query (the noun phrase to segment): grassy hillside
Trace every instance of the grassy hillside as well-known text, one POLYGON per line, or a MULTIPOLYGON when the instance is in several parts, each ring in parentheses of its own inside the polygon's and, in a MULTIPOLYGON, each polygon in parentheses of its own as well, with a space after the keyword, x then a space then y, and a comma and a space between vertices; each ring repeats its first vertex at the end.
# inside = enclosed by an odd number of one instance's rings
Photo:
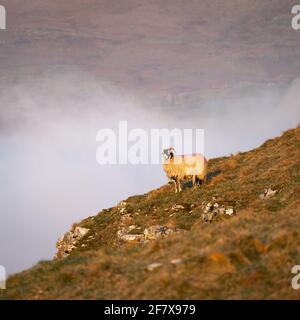
MULTIPOLYGON (((208 183, 200 188, 193 189, 187 184, 181 194, 173 194, 173 186, 164 186, 147 194, 131 197, 117 206, 101 211, 98 215, 88 218, 74 226, 88 229, 87 235, 77 239, 74 248, 66 258, 60 258, 67 253, 60 249, 57 260, 40 262, 32 269, 10 277, 7 284, 8 289, 0 294, 5 299, 142 299, 238 299, 273 299, 300 298, 300 291, 293 290, 290 285, 292 277, 291 268, 300 261, 300 126, 286 132, 280 137, 267 141, 260 147, 251 151, 209 161, 208 183), (161 236, 150 234, 149 227, 160 225, 161 236), (277 192, 269 197, 263 197, 264 190, 269 188, 277 192)), ((67 241, 66 235, 63 241, 67 241)))

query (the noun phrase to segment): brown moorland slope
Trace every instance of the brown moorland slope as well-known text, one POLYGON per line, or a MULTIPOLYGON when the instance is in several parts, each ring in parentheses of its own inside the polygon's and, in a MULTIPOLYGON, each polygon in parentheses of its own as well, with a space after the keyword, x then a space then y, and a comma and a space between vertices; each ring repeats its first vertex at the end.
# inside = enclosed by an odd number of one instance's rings
MULTIPOLYGON (((32 268, 9 278, 6 291, 0 293, 4 299, 208 299, 300 299, 300 292, 291 288, 291 268, 300 262, 300 126, 294 129, 286 131, 282 136, 267 141, 257 149, 209 161, 209 178, 207 184, 199 188, 193 189, 187 184, 182 193, 174 194, 171 186, 165 186, 144 195, 130 197, 115 207, 104 210, 72 227, 88 231, 86 235, 77 238, 76 244, 66 258, 61 257, 66 254, 62 246, 58 253, 58 259, 51 261, 42 261, 32 268), (263 196, 264 190, 269 188, 277 193, 263 196)), ((69 242, 66 235, 62 242, 69 242)))

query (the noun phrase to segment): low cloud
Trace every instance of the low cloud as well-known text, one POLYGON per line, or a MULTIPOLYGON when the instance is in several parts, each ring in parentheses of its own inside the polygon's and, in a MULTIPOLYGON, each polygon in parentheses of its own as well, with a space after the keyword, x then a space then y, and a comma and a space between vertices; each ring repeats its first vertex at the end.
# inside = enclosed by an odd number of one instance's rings
POLYGON ((97 79, 79 70, 62 72, 52 71, 48 74, 16 83, 1 83, 0 134, 1 153, 0 157, 1 193, 0 241, 1 263, 11 273, 28 267, 40 259, 49 259, 54 254, 56 239, 69 228, 71 224, 90 215, 96 214, 100 209, 111 206, 130 195, 145 192, 166 182, 165 176, 160 165, 134 166, 100 166, 96 161, 96 132, 102 128, 116 128, 119 120, 127 120, 131 128, 143 128, 147 130, 154 128, 198 128, 205 129, 205 148, 207 157, 212 157, 250 149, 261 143, 266 139, 279 134, 284 130, 294 126, 299 122, 299 80, 294 82, 289 89, 280 94, 273 88, 266 92, 246 97, 242 94, 231 100, 215 100, 192 109, 187 108, 182 111, 167 109, 151 104, 146 96, 137 98, 133 93, 124 92, 108 83, 97 79))

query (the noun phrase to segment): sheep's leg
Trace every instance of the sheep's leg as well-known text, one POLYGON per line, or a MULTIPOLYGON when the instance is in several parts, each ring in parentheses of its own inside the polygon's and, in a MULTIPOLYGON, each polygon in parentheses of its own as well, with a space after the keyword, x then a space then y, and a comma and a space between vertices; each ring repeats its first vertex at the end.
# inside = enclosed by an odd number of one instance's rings
POLYGON ((181 186, 181 180, 178 180, 178 191, 181 192, 182 191, 181 186))
POLYGON ((175 192, 176 194, 177 192, 177 180, 171 180, 174 182, 175 192))
POLYGON ((196 178, 196 182, 197 186, 199 186, 203 183, 202 182, 201 178, 197 177, 196 178))
POLYGON ((197 180, 196 176, 192 176, 192 186, 195 187, 196 180, 197 180))

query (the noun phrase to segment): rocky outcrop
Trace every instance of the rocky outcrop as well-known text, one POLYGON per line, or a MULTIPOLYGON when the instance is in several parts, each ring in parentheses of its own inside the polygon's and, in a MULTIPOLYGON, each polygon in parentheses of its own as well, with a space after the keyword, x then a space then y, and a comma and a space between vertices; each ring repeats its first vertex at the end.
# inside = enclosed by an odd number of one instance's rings
POLYGON ((87 228, 82 227, 78 226, 73 226, 71 230, 69 231, 62 237, 57 241, 56 246, 58 250, 54 258, 55 259, 59 259, 67 257, 74 249, 76 249, 79 243, 82 239, 89 231, 89 229, 87 228))
POLYGON ((141 231, 139 230, 141 229, 134 225, 129 225, 131 226, 124 226, 119 229, 117 233, 117 238, 119 241, 126 242, 142 242, 144 243, 150 240, 155 240, 160 238, 165 237, 175 232, 178 232, 179 230, 174 229, 166 227, 167 226, 156 225, 145 228, 143 232, 141 233, 132 233, 132 231, 141 231))
MULTIPOLYGON (((118 204, 116 208, 120 215, 120 218, 114 242, 117 246, 128 243, 137 243, 144 244, 151 241, 166 237, 174 233, 182 232, 186 231, 175 227, 170 228, 164 225, 153 225, 142 227, 135 224, 135 217, 141 214, 143 214, 140 209, 133 211, 128 209, 128 202, 123 201, 118 204)), ((67 257, 72 251, 79 247, 87 247, 90 241, 94 241, 95 234, 88 235, 84 240, 83 238, 89 233, 90 229, 76 225, 62 237, 58 240, 56 246, 58 250, 54 258, 55 259, 59 259, 67 257)), ((202 222, 209 223, 220 217, 232 216, 235 215, 235 211, 233 207, 228 207, 217 202, 215 196, 209 201, 202 202, 202 207, 200 206, 202 213, 202 222)), ((169 208, 165 208, 164 211, 171 212, 170 217, 176 215, 183 215, 194 212, 192 211, 198 207, 194 204, 174 204, 169 208)), ((155 211, 154 206, 153 209, 155 211)))
MULTIPOLYGON (((124 200, 117 205, 119 213, 123 216, 121 216, 119 228, 117 232, 117 240, 121 242, 140 242, 144 243, 150 240, 155 240, 159 238, 167 236, 174 232, 178 230, 159 225, 155 225, 145 228, 143 231, 142 228, 135 225, 131 224, 133 222, 133 218, 131 214, 127 213, 126 206, 127 208, 127 204, 124 200)), ((182 206, 175 205, 172 209, 176 211, 185 208, 182 206)), ((138 216, 139 211, 133 214, 138 216)))
POLYGON ((176 230, 166 227, 167 226, 155 225, 149 227, 144 230, 144 236, 145 240, 155 240, 159 238, 167 236, 173 233, 176 230))
POLYGON ((231 216, 235 214, 235 211, 233 207, 227 207, 224 205, 220 204, 216 202, 216 198, 212 198, 212 200, 208 202, 203 202, 202 205, 202 212, 203 210, 202 216, 202 220, 205 222, 211 222, 217 218, 223 216, 231 216))

